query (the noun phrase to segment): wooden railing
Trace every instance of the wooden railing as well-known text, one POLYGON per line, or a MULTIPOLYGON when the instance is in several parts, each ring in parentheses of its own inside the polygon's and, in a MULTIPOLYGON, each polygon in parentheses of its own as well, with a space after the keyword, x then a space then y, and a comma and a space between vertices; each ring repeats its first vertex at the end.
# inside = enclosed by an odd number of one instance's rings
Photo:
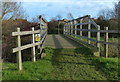
MULTIPOLYGON (((120 31, 118 30, 108 30, 108 27, 105 27, 105 30, 100 30, 100 26, 95 23, 90 17, 90 15, 86 15, 86 16, 78 18, 78 19, 71 20, 67 22, 66 21, 63 29, 64 32, 62 32, 66 35, 70 35, 69 36, 74 38, 75 39, 76 39, 80 40, 81 39, 82 40, 82 39, 86 39, 89 41, 86 43, 91 44, 91 40, 92 41, 96 42, 97 45, 96 46, 98 49, 98 56, 100 56, 100 51, 101 53, 100 47, 100 43, 104 44, 104 48, 106 59, 108 56, 108 45, 119 46, 120 46, 120 44, 111 42, 108 42, 108 33, 113 33, 120 34, 120 31), (96 32, 97 34, 96 40, 91 38, 91 32, 96 32), (100 41, 100 37, 101 39, 100 34, 100 33, 104 33, 104 41, 100 41), (86 37, 87 36, 83 36, 83 31, 84 31, 88 32, 88 36, 86 37), (88 29, 83 29, 83 26, 81 25, 88 25, 88 29), (82 21, 87 18, 87 22, 85 22, 83 23, 82 21), (96 28, 95 29, 91 29, 91 25, 92 25, 96 28), (80 32, 79 36, 78 33, 76 32, 80 31, 80 32), (75 37, 79 37, 80 39, 78 39, 78 38, 75 37), (79 24, 79 28, 77 27, 79 24), (74 30, 74 34, 73 32, 74 30)), ((85 44, 86 42, 83 41, 85 44)))
POLYGON ((19 45, 15 48, 13 48, 13 53, 17 52, 18 53, 17 56, 18 69, 21 70, 22 70, 22 59, 21 54, 22 56, 21 51, 29 48, 32 48, 32 61, 35 62, 36 61, 35 52, 35 46, 38 46, 40 49, 40 55, 41 53, 43 48, 43 44, 45 40, 47 33, 47 22, 41 15, 40 20, 40 29, 38 30, 34 30, 34 27, 32 27, 32 31, 20 31, 20 28, 17 28, 17 32, 12 32, 12 36, 17 36, 17 45, 19 45), (32 43, 30 44, 25 45, 21 46, 21 36, 25 36, 26 35, 32 35, 32 43), (39 36, 40 40, 41 41, 35 41, 35 34, 40 34, 40 38, 39 36))

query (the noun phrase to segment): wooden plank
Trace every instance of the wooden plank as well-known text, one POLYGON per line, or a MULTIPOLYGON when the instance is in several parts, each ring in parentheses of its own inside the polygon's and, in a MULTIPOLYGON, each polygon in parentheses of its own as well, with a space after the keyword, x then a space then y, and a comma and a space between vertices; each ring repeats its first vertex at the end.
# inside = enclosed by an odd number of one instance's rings
POLYGON ((46 23, 41 23, 43 22, 39 23, 43 26, 47 26, 46 23))
POLYGON ((45 32, 41 39, 41 41, 42 43, 45 37, 46 37, 47 33, 45 32))
POLYGON ((28 35, 36 33, 40 33, 40 30, 35 30, 37 31, 32 32, 34 31, 26 31, 16 32, 12 32, 12 36, 24 35, 28 35))
POLYGON ((47 30, 47 28, 43 28, 40 30, 47 30))
POLYGON ((91 16, 89 15, 88 15, 75 19, 79 21, 81 19, 87 18, 91 16))
POLYGON ((120 30, 101 30, 98 32, 107 33, 105 32, 112 33, 120 33, 120 30))
POLYGON ((77 37, 83 38, 86 39, 97 42, 97 40, 89 38, 84 36, 77 35, 70 33, 73 35, 77 37))
POLYGON ((81 25, 92 24, 92 22, 87 22, 85 23, 80 23, 69 25, 64 25, 67 26, 72 26, 81 25))
POLYGON ((88 44, 88 42, 86 42, 77 38, 75 38, 72 36, 65 36, 67 37, 78 42, 80 42, 86 46, 90 48, 94 48, 95 51, 98 51, 98 48, 95 46, 91 44, 88 44))
MULTIPOLYGON (((22 60, 20 46, 21 48, 21 43, 20 34, 19 36, 18 34, 17 39, 18 43, 17 41, 18 47, 18 53, 17 58, 18 70, 22 70, 22 60)), ((17 32, 20 32, 20 28, 17 28, 17 32)))
POLYGON ((42 52, 43 46, 43 44, 44 43, 47 33, 46 31, 42 39, 41 40, 40 50, 39 54, 43 53, 42 52))
POLYGON ((46 30, 42 30, 44 31, 41 31, 40 35, 41 33, 41 36, 45 35, 43 34, 46 33, 46 30))
POLYGON ((44 42, 47 34, 47 32, 41 41, 42 46, 44 42))
MULTIPOLYGON (((40 42, 35 42, 37 43, 32 44, 34 43, 30 44, 28 44, 20 47, 20 50, 24 50, 30 48, 34 46, 40 45, 42 43, 40 42)), ((13 48, 13 53, 17 52, 19 50, 18 47, 17 48, 13 48)))

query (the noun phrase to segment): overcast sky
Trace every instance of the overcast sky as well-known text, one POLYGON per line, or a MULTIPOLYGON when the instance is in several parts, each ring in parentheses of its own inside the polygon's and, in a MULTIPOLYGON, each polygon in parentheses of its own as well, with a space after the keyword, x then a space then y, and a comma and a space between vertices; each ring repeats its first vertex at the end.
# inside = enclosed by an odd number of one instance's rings
POLYGON ((26 11, 26 12, 29 16, 28 20, 30 21, 33 17, 40 15, 44 15, 44 16, 48 21, 52 18, 58 16, 56 15, 61 15, 63 19, 64 18, 67 18, 67 14, 70 13, 72 13, 73 17, 75 18, 86 15, 91 15, 91 16, 96 18, 99 13, 100 10, 110 8, 108 9, 113 9, 115 3, 119 1, 117 0, 22 0, 23 2, 23 6, 26 11))

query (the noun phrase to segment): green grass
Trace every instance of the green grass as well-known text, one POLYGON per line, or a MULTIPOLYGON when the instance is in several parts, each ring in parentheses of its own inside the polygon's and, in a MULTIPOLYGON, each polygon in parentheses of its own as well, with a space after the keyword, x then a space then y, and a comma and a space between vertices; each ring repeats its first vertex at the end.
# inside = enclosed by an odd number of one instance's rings
POLYGON ((11 63, 3 63, 3 73, 2 74, 3 78, 1 79, 6 80, 41 80, 46 79, 47 76, 50 72, 51 74, 52 68, 51 62, 43 60, 39 60, 36 62, 24 62, 23 65, 23 70, 22 71, 18 71, 16 67, 18 65, 11 63))
POLYGON ((61 49, 45 48, 45 51, 47 55, 45 58, 38 60, 36 61, 38 62, 30 62, 32 61, 23 62, 23 69, 22 71, 18 71, 16 67, 17 64, 13 63, 3 63, 3 78, 1 79, 6 80, 109 80, 117 80, 118 78, 118 64, 117 58, 107 58, 109 59, 101 58, 97 58, 92 55, 93 54, 91 50, 85 47, 80 47, 82 48, 70 49, 61 49))
POLYGON ((107 59, 103 57, 99 58, 92 58, 92 62, 96 65, 98 72, 99 70, 101 74, 102 73, 108 80, 117 80, 118 78, 118 69, 119 71, 118 66, 118 58, 107 58, 107 59))

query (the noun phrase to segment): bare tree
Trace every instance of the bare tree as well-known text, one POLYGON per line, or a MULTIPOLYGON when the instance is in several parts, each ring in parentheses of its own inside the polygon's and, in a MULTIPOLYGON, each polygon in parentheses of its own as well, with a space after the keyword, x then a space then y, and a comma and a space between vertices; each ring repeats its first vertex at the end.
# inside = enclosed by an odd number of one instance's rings
POLYGON ((103 19, 107 19, 105 20, 112 18, 120 18, 120 0, 117 4, 116 2, 113 9, 104 9, 100 10, 98 17, 99 15, 99 17, 102 16, 105 18, 103 19))
POLYGON ((120 1, 117 3, 115 3, 113 9, 106 9, 102 10, 99 12, 99 16, 98 19, 103 19, 101 21, 101 25, 105 25, 104 24, 106 25, 109 26, 110 29, 116 29, 114 30, 118 29, 116 30, 120 29, 119 26, 120 28, 120 22, 119 24, 120 20, 120 1), (106 24, 105 22, 106 19, 106 24), (108 25, 107 24, 108 21, 108 25), (110 19, 112 20, 109 20, 110 19), (103 20, 104 20, 104 21, 103 22, 103 20))
MULTIPOLYGON (((21 18, 25 18, 25 14, 21 4, 21 2, 2 2, 2 17, 0 18, 5 19, 14 19, 21 18)), ((8 1, 9 1, 10 0, 8 0, 8 1)))
POLYGON ((119 2, 115 4, 115 10, 114 13, 115 11, 115 16, 116 18, 120 18, 120 0, 119 2))
POLYGON ((58 14, 56 18, 58 19, 56 20, 61 20, 62 18, 63 17, 59 14, 59 16, 58 14))
MULTIPOLYGON (((58 27, 57 25, 58 33, 59 35, 60 31, 60 22, 58 22, 58 27)), ((58 19, 56 20, 61 20, 62 18, 63 17, 59 14, 59 16, 58 14, 56 18, 58 19)))
POLYGON ((32 22, 36 23, 40 23, 38 22, 40 21, 38 17, 40 16, 35 16, 37 17, 32 18, 32 22))
POLYGON ((109 20, 109 19, 114 17, 113 13, 114 15, 114 13, 112 9, 103 9, 99 11, 99 17, 101 17, 102 16, 104 20, 109 20))
POLYGON ((69 20, 75 19, 74 18, 73 16, 72 13, 68 13, 67 15, 69 20))

